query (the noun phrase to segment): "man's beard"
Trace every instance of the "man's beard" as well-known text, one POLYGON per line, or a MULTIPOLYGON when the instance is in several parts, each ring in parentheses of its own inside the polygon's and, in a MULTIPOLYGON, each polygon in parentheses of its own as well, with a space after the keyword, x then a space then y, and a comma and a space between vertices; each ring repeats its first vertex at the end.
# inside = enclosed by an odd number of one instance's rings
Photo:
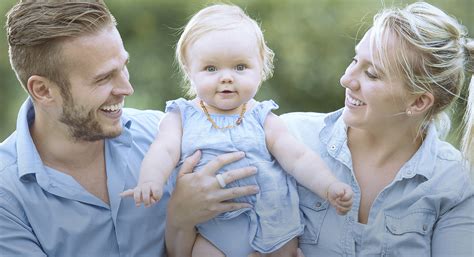
POLYGON ((96 141, 108 138, 112 138, 120 135, 121 131, 105 132, 100 124, 95 117, 93 109, 87 112, 85 107, 81 106, 76 106, 72 99, 65 99, 62 109, 62 114, 59 121, 67 125, 69 132, 71 137, 77 141, 96 141))

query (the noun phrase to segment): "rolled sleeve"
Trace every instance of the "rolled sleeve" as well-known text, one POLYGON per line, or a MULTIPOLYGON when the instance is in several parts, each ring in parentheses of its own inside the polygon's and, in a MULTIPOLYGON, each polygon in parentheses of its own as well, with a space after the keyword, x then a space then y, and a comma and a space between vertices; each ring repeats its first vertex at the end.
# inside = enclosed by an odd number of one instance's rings
POLYGON ((472 195, 448 211, 440 217, 435 225, 432 241, 432 257, 443 257, 448 256, 455 257, 474 256, 474 196, 472 195))
POLYGON ((23 212, 17 207, 17 200, 10 196, 8 193, 0 191, 0 231, 2 231, 0 234, 0 256, 7 257, 27 256, 31 257, 42 256, 47 256, 42 250, 40 245, 32 229, 29 225, 23 212))

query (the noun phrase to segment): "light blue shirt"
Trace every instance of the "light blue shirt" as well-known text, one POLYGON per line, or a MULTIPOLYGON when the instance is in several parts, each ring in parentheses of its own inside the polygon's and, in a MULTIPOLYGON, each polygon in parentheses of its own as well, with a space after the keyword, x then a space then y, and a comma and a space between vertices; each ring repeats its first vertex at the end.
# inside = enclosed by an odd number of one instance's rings
POLYGON ((164 237, 166 206, 170 194, 166 189, 162 201, 150 208, 136 208, 132 198, 120 199, 119 193, 136 185, 142 159, 155 136, 162 113, 154 111, 141 111, 125 108, 122 118, 123 132, 119 137, 105 140, 105 154, 107 178, 110 206, 87 191, 69 175, 44 166, 30 135, 29 128, 34 119, 34 110, 30 99, 23 104, 19 112, 16 131, 0 145, 0 256, 56 256, 60 257, 73 256, 77 257, 108 256, 132 257, 141 256, 165 256, 164 237))
POLYGON ((367 224, 358 223, 359 204, 361 197, 360 189, 353 172, 351 154, 347 145, 347 129, 341 117, 342 110, 326 115, 310 113, 290 113, 282 116, 296 137, 322 156, 335 175, 341 180, 351 186, 354 193, 353 209, 345 216, 337 215, 334 208, 318 196, 301 186, 298 187, 300 199, 300 208, 305 221, 305 230, 299 242, 306 257, 361 256, 367 257, 374 256, 417 257, 425 256, 448 257, 474 257, 474 205, 473 188, 459 152, 449 144, 439 139, 434 125, 429 126, 425 141, 414 155, 400 170, 393 181, 382 190, 371 206, 367 224))

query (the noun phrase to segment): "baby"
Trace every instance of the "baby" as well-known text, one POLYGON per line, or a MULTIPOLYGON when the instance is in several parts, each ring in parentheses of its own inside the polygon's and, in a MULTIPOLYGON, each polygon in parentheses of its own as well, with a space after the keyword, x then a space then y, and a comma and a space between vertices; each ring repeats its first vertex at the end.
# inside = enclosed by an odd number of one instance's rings
POLYGON ((193 256, 224 256, 211 242, 213 233, 225 229, 225 224, 240 215, 247 215, 250 228, 249 243, 252 250, 241 246, 242 252, 224 253, 228 256, 246 256, 251 250, 276 256, 291 256, 297 249, 297 236, 304 232, 300 217, 296 181, 330 202, 341 215, 347 213, 351 209, 353 192, 349 186, 337 180, 328 169, 320 157, 295 139, 288 131, 282 120, 270 111, 279 108, 273 101, 255 101, 254 97, 262 83, 272 75, 274 53, 266 46, 260 26, 237 6, 220 4, 206 7, 194 15, 185 27, 176 48, 177 60, 189 86, 188 91, 195 98, 191 100, 179 99, 167 102, 166 114, 160 124, 158 136, 143 160, 138 187, 124 191, 123 196, 134 196, 136 203, 153 204, 161 198, 164 185, 175 167, 181 165, 183 160, 199 149, 202 153, 202 157, 195 171, 219 154, 238 151, 246 152, 246 157, 218 171, 217 182, 223 187, 258 185, 261 191, 256 195, 240 198, 236 200, 251 203, 253 208, 224 213, 208 222, 198 225, 199 234, 193 247, 193 256), (221 174, 229 170, 253 165, 258 171, 255 176, 226 185, 221 174))

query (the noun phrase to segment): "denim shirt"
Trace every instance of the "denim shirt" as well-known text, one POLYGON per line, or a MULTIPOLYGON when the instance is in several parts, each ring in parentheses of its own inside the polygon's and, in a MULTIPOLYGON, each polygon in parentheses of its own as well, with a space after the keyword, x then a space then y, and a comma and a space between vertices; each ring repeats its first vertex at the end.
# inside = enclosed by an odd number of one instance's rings
POLYGON ((141 111, 130 109, 124 109, 122 118, 123 130, 122 134, 115 138, 105 140, 105 153, 107 182, 110 204, 107 204, 87 191, 69 175, 50 168, 44 165, 37 151, 30 135, 29 128, 34 119, 34 111, 31 100, 27 99, 19 112, 16 131, 0 145, 0 256, 75 256, 79 257, 104 256, 165 256, 164 238, 165 218, 165 209, 170 193, 165 191, 162 201, 150 208, 136 208, 132 198, 121 199, 119 193, 136 185, 141 162, 150 144, 155 136, 162 113, 153 111, 141 111))
POLYGON ((358 223, 358 215, 361 192, 353 171, 350 151, 347 145, 347 129, 341 117, 342 110, 327 115, 311 113, 290 113, 282 116, 295 136, 315 151, 320 154, 335 175, 342 181, 350 185, 354 193, 353 209, 345 216, 337 215, 334 208, 325 201, 302 186, 298 186, 300 201, 300 207, 305 224, 305 231, 298 242, 306 257, 322 256, 326 257, 339 256, 393 256, 397 257, 414 256, 442 256, 446 257, 463 256, 474 256, 474 206, 473 187, 469 179, 467 169, 463 163, 459 152, 449 144, 439 139, 434 125, 430 126, 423 144, 410 160, 402 166, 394 180, 381 191, 371 206, 367 224, 358 223))

